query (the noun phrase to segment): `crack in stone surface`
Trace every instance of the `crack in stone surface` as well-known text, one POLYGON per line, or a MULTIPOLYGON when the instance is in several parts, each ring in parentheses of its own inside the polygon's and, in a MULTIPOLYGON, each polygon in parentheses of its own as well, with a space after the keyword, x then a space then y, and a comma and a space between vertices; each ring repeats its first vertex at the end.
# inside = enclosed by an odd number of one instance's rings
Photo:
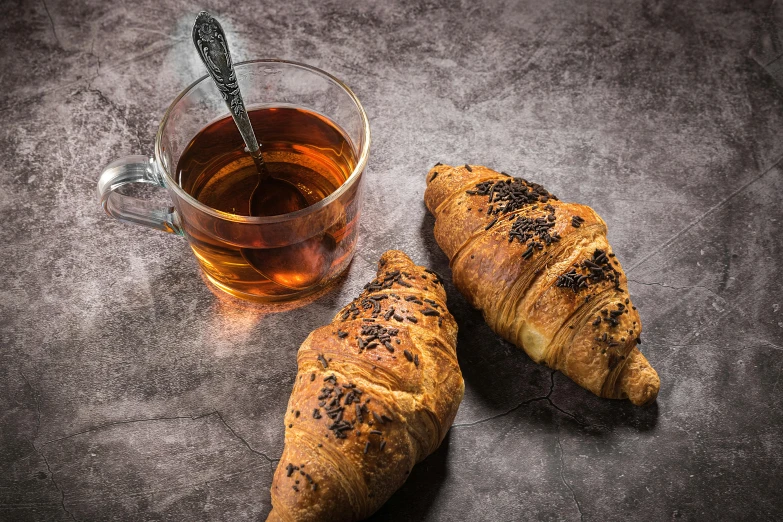
POLYGON ((713 290, 705 286, 701 285, 679 286, 674 286, 668 285, 664 283, 658 282, 645 282, 633 279, 628 278, 627 280, 629 283, 633 283, 645 286, 659 286, 663 288, 669 289, 682 290, 689 290, 700 289, 712 295, 716 298, 722 300, 724 304, 726 299, 713 290))
POLYGON ((522 407, 532 403, 544 400, 548 402, 552 407, 570 418, 579 425, 584 427, 586 424, 579 419, 574 415, 564 410, 555 404, 551 399, 551 395, 554 389, 554 376, 557 372, 557 370, 551 370, 550 377, 551 381, 549 391, 545 396, 532 398, 521 402, 508 410, 486 418, 471 422, 465 423, 453 424, 451 428, 471 427, 502 417, 506 416, 522 407))
POLYGON ((167 420, 176 420, 180 419, 195 420, 214 414, 211 412, 195 416, 166 416, 149 418, 124 420, 111 422, 97 426, 61 437, 49 440, 43 443, 42 446, 68 439, 80 435, 107 428, 118 425, 129 424, 143 422, 151 422, 167 420))
POLYGON ((626 279, 630 282, 646 286, 658 286, 669 289, 686 290, 698 289, 702 289, 713 294, 717 296, 718 294, 713 291, 707 287, 699 285, 685 286, 673 286, 658 282, 645 282, 633 279, 626 279))
POLYGON ((523 406, 527 405, 531 403, 547 399, 547 397, 539 397, 531 399, 521 402, 512 408, 506 411, 493 416, 468 423, 464 423, 454 424, 451 427, 452 429, 457 428, 470 427, 490 421, 507 415, 515 411, 523 406))
POLYGON ((781 365, 778 369, 777 376, 772 388, 771 396, 775 396, 779 381, 780 381, 781 374, 783 371, 783 365, 781 365))
MULTIPOLYGON (((215 415, 231 435, 240 441, 250 451, 264 458, 270 465, 270 470, 273 474, 276 466, 280 459, 278 458, 273 459, 266 454, 254 448, 229 424, 217 409, 208 413, 195 416, 167 416, 142 419, 133 419, 108 423, 94 427, 62 437, 50 440, 42 444, 42 446, 61 441, 80 435, 119 425, 167 420, 196 420, 215 415)), ((43 460, 49 473, 50 480, 61 496, 61 505, 64 510, 72 520, 77 521, 73 515, 67 508, 65 504, 65 492, 57 483, 48 461, 45 456, 31 440, 30 443, 35 451, 43 460)), ((35 398, 37 408, 39 404, 35 390, 22 372, 20 372, 27 385, 33 392, 35 398)), ((38 418, 40 427, 40 408, 38 408, 38 418)))
POLYGON ((94 36, 91 42, 90 50, 87 54, 95 58, 97 63, 96 70, 92 78, 88 82, 88 87, 92 87, 92 81, 96 79, 100 76, 101 72, 100 73, 101 65, 101 60, 99 56, 95 54, 94 50, 95 40, 94 36))
POLYGON ((120 494, 99 495, 88 497, 72 498, 68 501, 72 504, 98 504, 123 499, 130 499, 144 497, 153 497, 157 494, 184 490, 223 482, 244 474, 250 473, 261 469, 262 465, 256 465, 233 472, 227 473, 223 473, 218 477, 213 478, 209 480, 190 482, 173 486, 139 491, 128 492, 120 494))
POLYGON ((61 437, 49 440, 43 443, 42 446, 65 440, 80 435, 119 425, 130 424, 144 422, 151 422, 169 420, 196 420, 215 415, 231 434, 242 442, 244 446, 254 453, 261 456, 269 462, 271 466, 280 461, 279 457, 274 459, 262 452, 254 448, 228 424, 222 415, 217 409, 213 411, 195 416, 165 416, 141 419, 134 419, 111 422, 97 426, 61 437))
POLYGON ((268 456, 264 453, 255 449, 241 436, 228 424, 218 410, 211 413, 216 415, 227 429, 238 439, 252 452, 261 456, 267 460, 270 464, 271 469, 274 473, 274 463, 279 461, 281 459, 273 459, 268 456))
POLYGON ((781 346, 764 339, 755 339, 755 341, 777 351, 783 351, 783 346, 781 346))
POLYGON ((763 178, 783 161, 783 156, 774 161, 772 165, 766 169, 759 175, 753 178, 698 216, 682 229, 660 245, 656 247, 632 266, 625 271, 626 276, 641 266, 654 256, 670 246, 680 237, 696 226, 708 216, 720 208, 753 184, 763 178))
POLYGON ((559 449, 560 471, 560 478, 564 485, 568 488, 571 493, 573 499, 577 509, 580 515, 580 521, 584 521, 584 514, 578 501, 575 494, 574 490, 567 482, 564 475, 564 470, 565 466, 564 461, 564 454, 559 434, 556 435, 557 444, 559 449))
POLYGON ((110 99, 99 89, 92 86, 92 78, 88 83, 88 87, 79 92, 88 92, 93 94, 110 110, 112 114, 116 114, 124 125, 125 130, 126 130, 134 135, 140 151, 144 149, 143 142, 146 139, 142 137, 141 130, 138 125, 134 125, 128 118, 127 112, 128 112, 127 108, 124 109, 110 99))
POLYGON ((44 463, 49 473, 49 478, 56 490, 60 493, 61 499, 60 504, 65 512, 72 520, 76 520, 73 514, 68 509, 65 504, 65 494, 54 478, 54 474, 45 455, 38 448, 35 443, 35 439, 37 439, 40 430, 41 416, 39 394, 21 370, 19 372, 26 385, 29 387, 33 395, 36 407, 36 428, 34 437, 28 441, 33 448, 36 454, 40 456, 44 463))
POLYGON ((19 372, 22 378, 31 391, 32 392, 36 407, 36 427, 35 434, 33 437, 33 441, 37 438, 40 431, 41 417, 39 395, 35 388, 31 384, 22 371, 20 370, 19 372))
POLYGON ((134 62, 168 50, 178 44, 187 41, 189 38, 175 39, 160 48, 154 47, 135 56, 122 61, 115 62, 110 66, 106 66, 103 70, 88 78, 79 78, 69 82, 57 85, 40 91, 18 100, 14 100, 14 102, 0 108, 0 114, 20 106, 29 105, 30 102, 47 94, 79 85, 87 82, 88 88, 92 82, 104 73, 113 71, 134 62))
POLYGON ((72 513, 68 509, 65 504, 65 495, 64 490, 60 488, 55 479, 54 474, 44 454, 38 450, 34 443, 31 440, 33 447, 43 460, 47 469, 49 472, 49 477, 52 483, 61 495, 61 500, 60 504, 65 512, 72 520, 76 521, 76 519, 72 513))
POLYGON ((58 45, 63 48, 61 41, 60 41, 56 31, 54 22, 47 5, 46 0, 41 0, 50 23, 51 28, 55 39, 58 45))

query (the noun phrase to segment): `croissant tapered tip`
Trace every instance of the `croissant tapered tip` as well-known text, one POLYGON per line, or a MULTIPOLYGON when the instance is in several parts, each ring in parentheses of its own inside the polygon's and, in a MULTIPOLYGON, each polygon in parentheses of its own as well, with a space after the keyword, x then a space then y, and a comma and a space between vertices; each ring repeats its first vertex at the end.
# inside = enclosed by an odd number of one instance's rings
POLYGON ((634 405, 641 406, 649 404, 656 400, 660 387, 660 380, 658 374, 635 346, 628 356, 628 360, 619 378, 618 384, 621 397, 626 396, 634 405))
POLYGON ((428 172, 426 176, 426 180, 427 184, 428 184, 436 178, 440 172, 448 170, 453 168, 451 165, 445 164, 439 162, 434 165, 428 172))
POLYGON ((283 519, 280 518, 277 512, 273 509, 269 514, 266 520, 266 522, 282 522, 283 519))
POLYGON ((380 258, 378 264, 379 268, 383 267, 389 263, 396 264, 400 263, 405 264, 413 264, 413 263, 409 256, 403 252, 398 250, 387 250, 380 258))
POLYGON ((659 390, 660 383, 656 373, 654 381, 652 379, 641 386, 635 389, 629 394, 629 398, 634 405, 639 406, 644 406, 652 403, 656 400, 659 390))

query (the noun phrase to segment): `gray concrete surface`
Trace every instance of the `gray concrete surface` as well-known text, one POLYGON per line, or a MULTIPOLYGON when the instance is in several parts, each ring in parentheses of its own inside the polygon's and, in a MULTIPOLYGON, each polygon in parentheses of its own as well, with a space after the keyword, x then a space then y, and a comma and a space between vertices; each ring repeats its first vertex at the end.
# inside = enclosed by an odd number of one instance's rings
POLYGON ((259 520, 269 511, 271 473, 283 446, 282 416, 294 375, 296 349, 310 330, 324 323, 370 279, 380 252, 393 245, 443 274, 460 328, 459 353, 467 394, 444 447, 417 467, 406 484, 372 520, 661 520, 770 519, 783 517, 783 382, 783 262, 782 93, 750 53, 770 2, 607 1, 243 2, 11 0, 3 3, 0 84, 0 513, 1 520, 259 520), (101 167, 120 155, 151 152, 157 122, 176 93, 203 72, 189 41, 190 23, 204 6, 221 19, 234 44, 234 58, 275 57, 309 62, 335 73, 353 87, 368 111, 374 137, 358 256, 337 288, 303 307, 253 308, 215 295, 206 287, 187 244, 177 237, 111 221, 99 208, 93 191, 101 167), (604 217, 644 325, 643 349, 663 380, 657 404, 644 409, 593 397, 564 377, 539 366, 492 334, 452 286, 446 258, 434 244, 431 219, 422 202, 424 172, 436 161, 485 164, 538 181, 563 199, 590 204, 604 217))

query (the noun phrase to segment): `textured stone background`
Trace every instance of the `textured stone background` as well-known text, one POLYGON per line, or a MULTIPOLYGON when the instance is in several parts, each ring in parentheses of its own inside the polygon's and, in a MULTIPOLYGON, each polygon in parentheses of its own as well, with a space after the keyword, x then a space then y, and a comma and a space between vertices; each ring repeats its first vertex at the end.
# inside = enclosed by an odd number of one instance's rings
POLYGON ((295 372, 295 351, 308 332, 324 323, 370 279, 380 252, 393 245, 445 275, 452 311, 460 323, 459 353, 467 391, 455 424, 441 450, 423 462, 373 520, 450 520, 769 519, 783 517, 783 382, 782 204, 783 94, 749 53, 765 24, 768 1, 609 1, 245 2, 136 0, 132 2, 6 0, 0 21, 0 245, 0 520, 262 520, 269 509, 270 475, 283 446, 282 415, 295 372), (313 63, 346 80, 366 106, 374 133, 359 251, 346 276, 334 290, 304 307, 253 308, 212 294, 182 238, 114 222, 101 212, 93 192, 100 169, 117 156, 150 152, 157 122, 176 93, 203 72, 188 36, 193 18, 206 7, 224 22, 237 59, 276 57, 313 63), (564 377, 539 366, 492 334, 451 285, 447 261, 433 241, 432 220, 423 206, 424 174, 435 161, 486 164, 540 182, 563 199, 590 204, 605 218, 644 324, 643 350, 663 379, 657 404, 644 409, 593 397, 564 377))

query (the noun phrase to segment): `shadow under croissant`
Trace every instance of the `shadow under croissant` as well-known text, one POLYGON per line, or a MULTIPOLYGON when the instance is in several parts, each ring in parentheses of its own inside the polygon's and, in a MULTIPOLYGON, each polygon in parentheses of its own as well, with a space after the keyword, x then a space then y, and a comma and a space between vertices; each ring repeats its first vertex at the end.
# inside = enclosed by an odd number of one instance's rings
POLYGON ((410 475, 402 487, 373 515, 365 520, 368 522, 375 522, 425 519, 447 478, 448 474, 448 461, 450 432, 449 431, 438 449, 414 467, 410 475))
MULTIPOLYGON (((420 232, 425 244, 436 252, 430 255, 431 267, 441 275, 447 290, 448 306, 459 326, 457 348, 458 361, 467 388, 462 410, 468 401, 473 402, 474 410, 496 412, 464 421, 470 423, 508 412, 509 416, 522 409, 537 405, 538 409, 552 414, 524 415, 525 422, 550 424, 559 423, 563 429, 600 436, 612 432, 616 426, 627 426, 646 432, 656 426, 658 414, 657 402, 644 407, 635 406, 626 400, 614 400, 601 398, 582 388, 560 372, 554 372, 546 366, 534 363, 523 351, 496 335, 484 321, 481 313, 470 306, 453 284, 448 259, 441 251, 434 237, 434 218, 427 210, 420 226, 420 232)), ((461 423, 459 414, 456 426, 461 423)))

